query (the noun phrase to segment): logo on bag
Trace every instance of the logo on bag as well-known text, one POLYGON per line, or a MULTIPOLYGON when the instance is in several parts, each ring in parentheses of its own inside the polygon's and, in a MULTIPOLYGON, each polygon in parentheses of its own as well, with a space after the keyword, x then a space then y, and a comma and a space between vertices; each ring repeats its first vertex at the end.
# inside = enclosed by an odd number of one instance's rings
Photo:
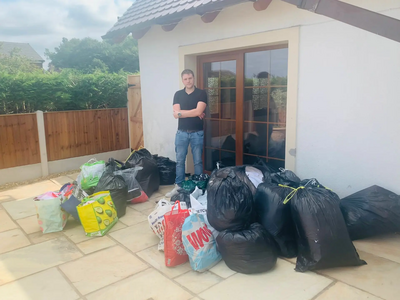
POLYGON ((204 225, 204 226, 195 231, 188 235, 186 237, 189 242, 194 248, 195 250, 199 250, 199 249, 204 247, 204 242, 207 243, 210 241, 210 236, 211 238, 212 233, 207 227, 207 225, 204 225))

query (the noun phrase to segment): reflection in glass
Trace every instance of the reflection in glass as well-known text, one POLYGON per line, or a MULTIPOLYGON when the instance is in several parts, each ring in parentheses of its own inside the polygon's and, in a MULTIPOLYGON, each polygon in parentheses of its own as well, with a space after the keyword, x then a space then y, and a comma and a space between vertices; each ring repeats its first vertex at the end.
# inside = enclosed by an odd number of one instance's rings
POLYGON ((255 52, 245 53, 245 86, 266 86, 268 83, 268 75, 270 72, 270 64, 271 66, 270 57, 270 51, 259 51, 255 52))
POLYGON ((273 80, 271 80, 271 85, 276 84, 282 85, 286 85, 287 83, 288 61, 288 48, 284 48, 282 49, 270 50, 271 60, 271 76, 276 79, 281 77, 282 82, 280 83, 273 83, 273 80))
POLYGON ((285 147, 286 129, 284 125, 271 125, 273 124, 269 125, 269 132, 271 132, 268 144, 268 157, 275 158, 285 159, 285 147))
POLYGON ((256 155, 267 156, 267 139, 269 135, 268 130, 268 125, 264 123, 253 123, 245 122, 244 125, 243 148, 243 152, 246 153, 256 155))
POLYGON ((221 83, 221 87, 236 87, 236 61, 225 61, 220 63, 220 71, 221 83))
POLYGON ((205 133, 204 145, 207 147, 213 147, 218 148, 220 147, 219 128, 219 121, 213 120, 205 120, 205 133))
POLYGON ((204 162, 205 170, 210 171, 214 170, 218 161, 220 161, 220 150, 205 148, 204 155, 205 160, 204 162))
POLYGON ((231 166, 235 166, 236 164, 236 154, 232 152, 229 152, 221 150, 220 152, 221 158, 221 160, 222 164, 226 166, 226 167, 231 166))
POLYGON ((286 117, 287 95, 287 88, 271 88, 270 109, 270 118, 269 122, 273 122, 286 123, 286 117))
POLYGON ((236 89, 223 89, 219 92, 221 92, 221 118, 224 119, 235 119, 236 117, 236 89))

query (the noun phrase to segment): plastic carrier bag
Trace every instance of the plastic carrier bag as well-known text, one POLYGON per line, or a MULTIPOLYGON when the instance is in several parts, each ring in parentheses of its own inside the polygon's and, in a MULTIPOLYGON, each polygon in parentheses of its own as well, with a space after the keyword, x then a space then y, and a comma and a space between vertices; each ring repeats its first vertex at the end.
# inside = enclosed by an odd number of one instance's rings
POLYGON ((182 239, 185 250, 188 255, 191 267, 196 271, 203 272, 211 268, 221 260, 221 256, 217 249, 216 242, 210 230, 206 224, 204 219, 204 215, 195 213, 186 218, 182 228, 182 239))
POLYGON ((84 199, 82 203, 78 205, 77 209, 81 223, 84 229, 87 236, 104 236, 115 224, 118 220, 117 214, 114 203, 108 191, 101 191, 103 192, 96 193, 84 199))
POLYGON ((91 188, 95 188, 97 185, 102 175, 105 170, 105 162, 102 160, 98 161, 94 158, 92 159, 91 159, 86 163, 81 166, 81 180, 80 182, 81 186, 84 190, 88 190, 91 188))
POLYGON ((126 183, 128 188, 128 195, 127 202, 129 202, 133 204, 137 203, 141 203, 147 201, 148 197, 141 187, 137 180, 136 179, 137 172, 143 169, 142 167, 135 167, 127 169, 115 171, 114 174, 122 176, 126 183))
POLYGON ((173 267, 184 263, 188 260, 188 256, 184 248, 182 240, 182 226, 186 219, 189 215, 189 210, 185 209, 181 209, 181 205, 179 201, 177 201, 169 212, 164 215, 165 221, 164 243, 165 263, 166 267, 173 267), (172 209, 175 205, 179 206, 177 210, 172 209))
POLYGON ((38 222, 42 233, 48 233, 62 231, 66 224, 69 214, 62 209, 61 206, 62 202, 66 200, 66 198, 64 198, 62 193, 51 192, 47 192, 38 196, 34 198, 34 204, 36 209, 38 222))

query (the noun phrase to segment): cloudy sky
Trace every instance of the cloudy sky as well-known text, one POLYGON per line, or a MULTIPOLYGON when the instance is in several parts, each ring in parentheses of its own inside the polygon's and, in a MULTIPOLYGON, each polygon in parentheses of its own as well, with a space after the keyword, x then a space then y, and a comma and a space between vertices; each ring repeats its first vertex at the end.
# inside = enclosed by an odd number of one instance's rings
POLYGON ((125 11, 130 7, 135 0, 0 0, 0 41, 29 43, 45 60, 44 52, 46 48, 52 50, 60 44, 63 37, 69 38, 81 38, 88 37, 99 39, 110 29, 117 20, 117 16, 122 16, 125 11))

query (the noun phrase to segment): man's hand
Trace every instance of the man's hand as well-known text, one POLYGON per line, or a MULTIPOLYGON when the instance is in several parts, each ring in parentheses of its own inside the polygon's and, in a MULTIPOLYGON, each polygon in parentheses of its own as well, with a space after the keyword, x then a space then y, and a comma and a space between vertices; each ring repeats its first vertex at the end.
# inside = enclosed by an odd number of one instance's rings
POLYGON ((205 116, 205 113, 204 112, 198 117, 202 120, 205 116))
POLYGON ((175 119, 179 118, 178 113, 178 111, 173 111, 173 115, 175 119))

